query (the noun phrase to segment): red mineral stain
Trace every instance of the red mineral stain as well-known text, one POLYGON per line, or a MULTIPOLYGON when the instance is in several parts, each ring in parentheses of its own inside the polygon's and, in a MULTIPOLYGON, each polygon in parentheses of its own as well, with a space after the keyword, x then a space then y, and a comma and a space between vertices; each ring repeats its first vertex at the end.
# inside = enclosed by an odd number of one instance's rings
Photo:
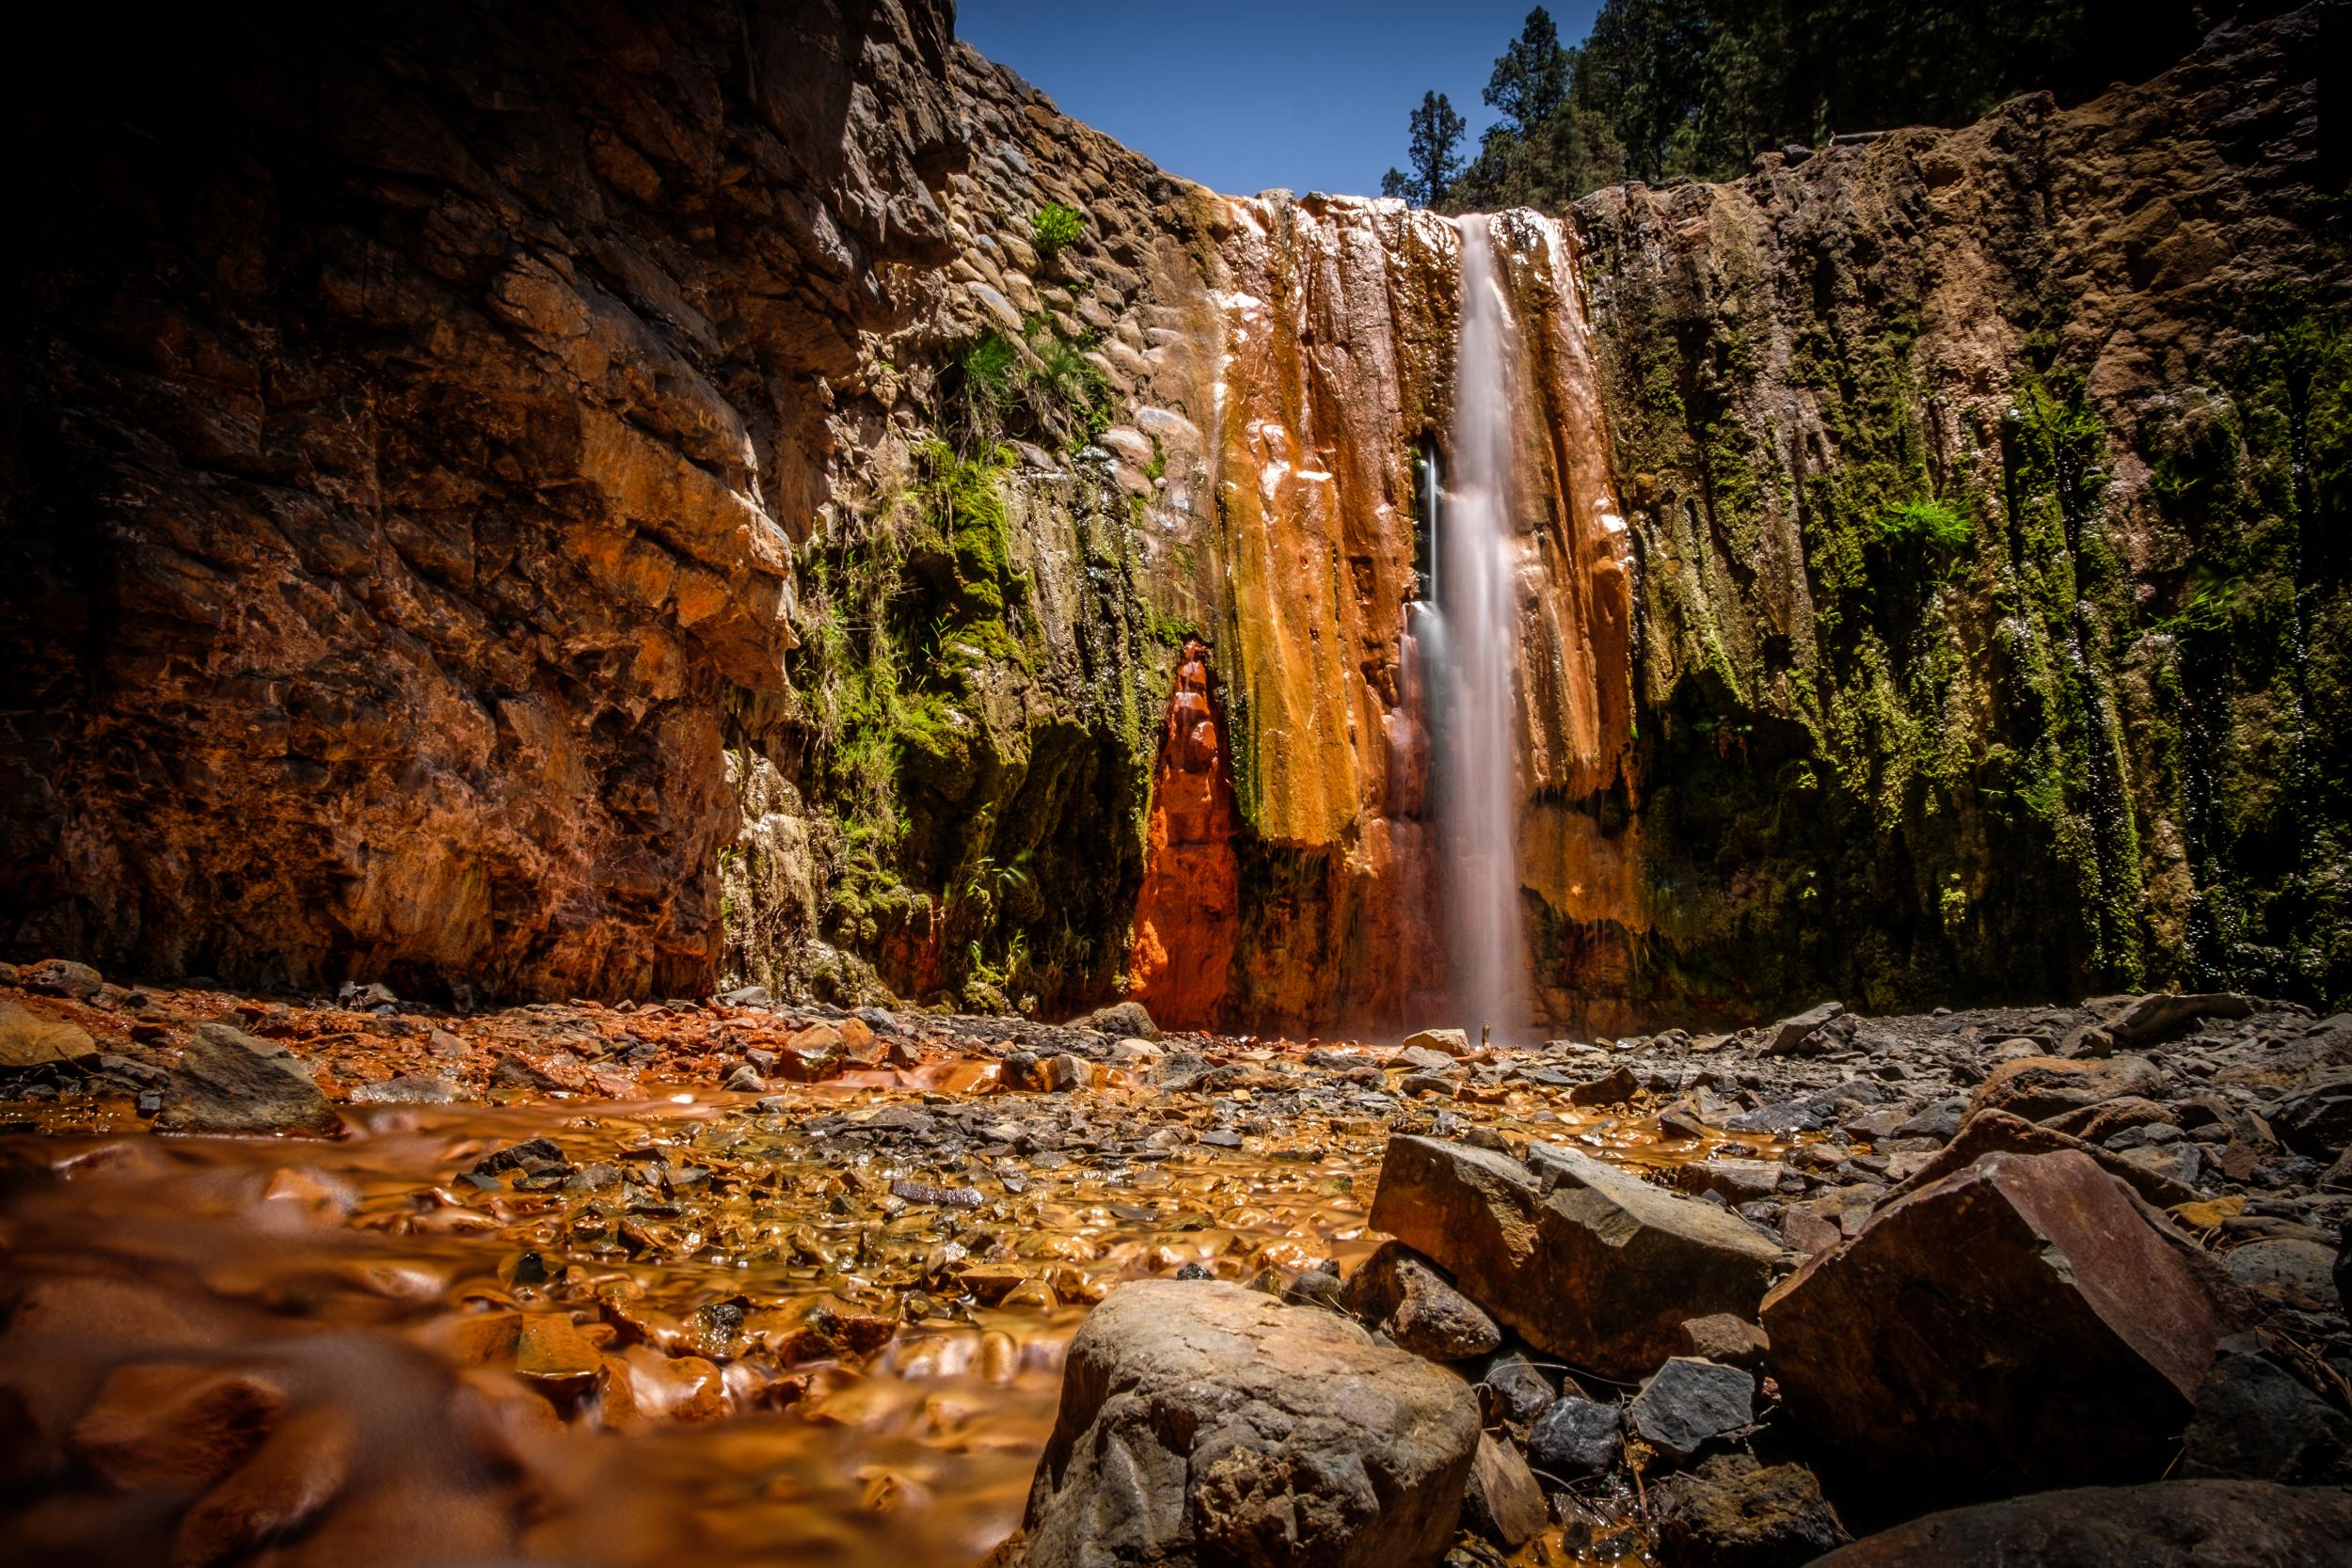
POLYGON ((1218 1025, 1227 998, 1238 928, 1239 868, 1233 846, 1238 818, 1221 720, 1211 689, 1207 645, 1189 637, 1184 646, 1154 778, 1146 865, 1128 966, 1130 997, 1143 1003, 1158 1023, 1178 1028, 1207 1028, 1218 1025))

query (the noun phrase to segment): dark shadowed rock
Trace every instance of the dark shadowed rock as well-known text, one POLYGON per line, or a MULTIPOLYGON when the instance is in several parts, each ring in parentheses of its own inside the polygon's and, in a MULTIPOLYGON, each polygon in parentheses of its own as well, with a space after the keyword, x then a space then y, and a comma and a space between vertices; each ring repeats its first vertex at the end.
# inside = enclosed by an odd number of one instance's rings
POLYGON ((2326 1488, 2296 1488, 2249 1481, 2175 1481, 2140 1486, 2067 1490, 1934 1513, 1861 1540, 1819 1560, 1814 1568, 2339 1568, 2352 1532, 2352 1494, 2326 1488))
POLYGON ((1720 1310, 1751 1317, 1782 1256, 1778 1247, 1726 1211, 1676 1196, 1573 1151, 1539 1144, 1529 1151, 1535 1169, 1497 1153, 1426 1138, 1401 1136, 1390 1140, 1370 1223, 1446 1267, 1460 1290, 1541 1349, 1610 1377, 1639 1378, 1680 1348, 1679 1325, 1684 1318, 1720 1310))
POLYGON ((2339 1251, 2319 1242, 2296 1237, 2277 1237, 2253 1241, 2226 1253, 2222 1263, 2232 1277, 2254 1291, 2305 1309, 2341 1312, 2344 1307, 2332 1276, 2339 1251))
POLYGON ((341 1121, 324 1096, 282 1046, 256 1039, 222 1023, 200 1024, 167 1084, 155 1128, 166 1131, 211 1133, 331 1133, 340 1130, 341 1121))
POLYGON ((1514 1448, 1481 1433, 1464 1502, 1462 1520, 1464 1527, 1508 1550, 1515 1550, 1542 1530, 1550 1520, 1543 1494, 1524 1461, 1514 1448))
POLYGON ((1340 1296, 1343 1307, 1390 1337, 1406 1351, 1438 1361, 1459 1360, 1491 1352, 1501 1344, 1501 1333, 1491 1317, 1455 1289, 1434 1264, 1400 1243, 1385 1243, 1347 1280, 1340 1296))
POLYGON ((1774 1026, 1763 1053, 1770 1057, 1806 1054, 1828 1047, 1821 1037, 1823 1027, 1845 1011, 1843 1003, 1831 1001, 1782 1021, 1774 1026))
POLYGON ((1409 1354, 1379 1346, 1352 1322, 1226 1284, 1146 1281, 1120 1286, 1094 1311, 1071 1345, 1057 1421, 1032 1484, 1018 1560, 1038 1568, 1100 1568, 1111 1564, 1297 1564, 1304 1568, 1406 1568, 1436 1562, 1453 1538, 1479 1435, 1476 1403, 1461 1379, 1409 1354))
POLYGON ((2275 1101, 2265 1112, 2265 1118, 2280 1140, 2298 1152, 2316 1158, 2327 1158, 2352 1146, 2352 1071, 2323 1074, 2275 1101))
POLYGON ((2123 1481, 2160 1475, 2228 1321, 2212 1290, 2213 1266, 2151 1224, 2125 1188, 2078 1153, 1995 1156, 1883 1207, 1854 1239, 1811 1259, 1765 1300, 1761 1321, 1772 1342, 1772 1369, 1791 1415, 1838 1446, 1841 1461, 1906 1497, 1947 1501, 2058 1482, 2123 1481))
POLYGON ((1575 1085, 1569 1089, 1567 1098, 1570 1104, 1581 1107, 1617 1106, 1630 1102, 1640 1091, 1640 1082, 1629 1068, 1621 1065, 1603 1077, 1575 1085))
POLYGON ((1528 1428, 1559 1399, 1559 1389, 1549 1375, 1531 1363, 1524 1354, 1511 1351, 1492 1357, 1480 1380, 1489 1391, 1500 1418, 1518 1429, 1528 1428))
POLYGON ((1835 1548, 1845 1536, 1836 1513, 1824 1499, 1813 1472, 1797 1464, 1764 1467, 1746 1455, 1717 1455, 1688 1474, 1672 1479, 1659 1488, 1653 1503, 1662 1558, 1673 1568, 1796 1568, 1835 1548))
POLYGON ((1634 1433, 1653 1447, 1678 1459, 1688 1459, 1708 1442, 1749 1426, 1753 1419, 1756 1379, 1748 1371, 1692 1357, 1676 1356, 1643 1385, 1628 1409, 1628 1422, 1634 1433))
POLYGON ((2256 1337, 2245 1334, 2223 1341, 2198 1392, 2195 1417, 2185 1434, 2181 1476, 2189 1479, 2242 1479, 2301 1485, 2352 1485, 2352 1418, 2322 1399, 2268 1355, 2256 1337))
POLYGON ((1530 1455, 1536 1467, 1563 1481, 1605 1472, 1615 1465, 1621 1446, 1623 1417, 1618 1405, 1600 1403, 1571 1394, 1555 1401, 1535 1422, 1531 1433, 1530 1455))

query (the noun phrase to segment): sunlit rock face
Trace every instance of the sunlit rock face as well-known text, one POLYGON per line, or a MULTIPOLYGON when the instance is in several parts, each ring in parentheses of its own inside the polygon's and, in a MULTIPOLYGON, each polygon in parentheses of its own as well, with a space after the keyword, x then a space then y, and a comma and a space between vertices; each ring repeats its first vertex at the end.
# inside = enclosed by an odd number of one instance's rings
POLYGON ((1204 643, 1191 638, 1184 647, 1153 779, 1145 879, 1138 898, 1128 970, 1130 996, 1144 1003, 1156 1023, 1175 1028, 1216 1028, 1223 1022, 1230 999, 1238 927, 1240 878, 1234 841, 1239 830, 1225 737, 1225 721, 1212 688, 1204 643))
MULTIPOLYGON (((1436 827, 1425 766, 1400 717, 1406 605, 1421 594, 1412 451, 1451 439, 1461 238, 1453 222, 1388 202, 1264 198, 1231 203, 1215 291, 1224 346, 1208 397, 1216 413, 1214 547, 1236 646, 1232 661, 1241 797, 1263 855, 1238 989, 1249 1017, 1287 1027, 1393 1025, 1442 994, 1442 950, 1434 938, 1436 827)), ((1567 236, 1533 214, 1494 223, 1497 262, 1518 328, 1504 376, 1512 411, 1509 511, 1517 537, 1518 736, 1523 887, 1565 909, 1627 919, 1625 879, 1587 868, 1624 863, 1598 828, 1596 799, 1622 782, 1629 713, 1629 585, 1567 236)))

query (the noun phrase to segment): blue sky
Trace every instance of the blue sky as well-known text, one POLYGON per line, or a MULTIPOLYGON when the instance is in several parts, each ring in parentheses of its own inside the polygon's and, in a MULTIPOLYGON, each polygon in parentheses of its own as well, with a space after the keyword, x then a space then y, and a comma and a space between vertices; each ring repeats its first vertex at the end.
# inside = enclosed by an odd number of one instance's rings
MULTIPOLYGON (((1126 143, 1169 170, 1231 195, 1273 187, 1375 195, 1383 170, 1406 164, 1406 116, 1428 88, 1445 92, 1470 126, 1466 151, 1494 117, 1480 99, 1495 58, 1518 33, 1533 0, 1441 0, 1436 4, 1188 0, 1140 5, 1110 0, 959 0, 958 35, 1048 93, 1061 109, 1126 143)), ((1565 43, 1579 43, 1588 29, 1596 0, 1547 6, 1565 43)))

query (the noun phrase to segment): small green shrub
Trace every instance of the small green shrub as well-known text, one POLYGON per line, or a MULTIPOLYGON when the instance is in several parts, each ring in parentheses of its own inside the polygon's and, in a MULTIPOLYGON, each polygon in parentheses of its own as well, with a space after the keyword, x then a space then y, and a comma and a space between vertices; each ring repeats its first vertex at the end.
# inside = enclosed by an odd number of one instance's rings
POLYGON ((1035 246, 1042 259, 1049 261, 1061 250, 1077 241, 1085 227, 1085 214, 1077 209, 1059 202, 1050 202, 1032 214, 1031 223, 1035 246))
POLYGON ((1965 511, 1949 499, 1929 499, 1898 503, 1879 518, 1882 537, 1891 543, 1905 540, 1915 541, 1941 552, 1954 552, 1966 546, 1973 534, 1973 523, 1965 511))

